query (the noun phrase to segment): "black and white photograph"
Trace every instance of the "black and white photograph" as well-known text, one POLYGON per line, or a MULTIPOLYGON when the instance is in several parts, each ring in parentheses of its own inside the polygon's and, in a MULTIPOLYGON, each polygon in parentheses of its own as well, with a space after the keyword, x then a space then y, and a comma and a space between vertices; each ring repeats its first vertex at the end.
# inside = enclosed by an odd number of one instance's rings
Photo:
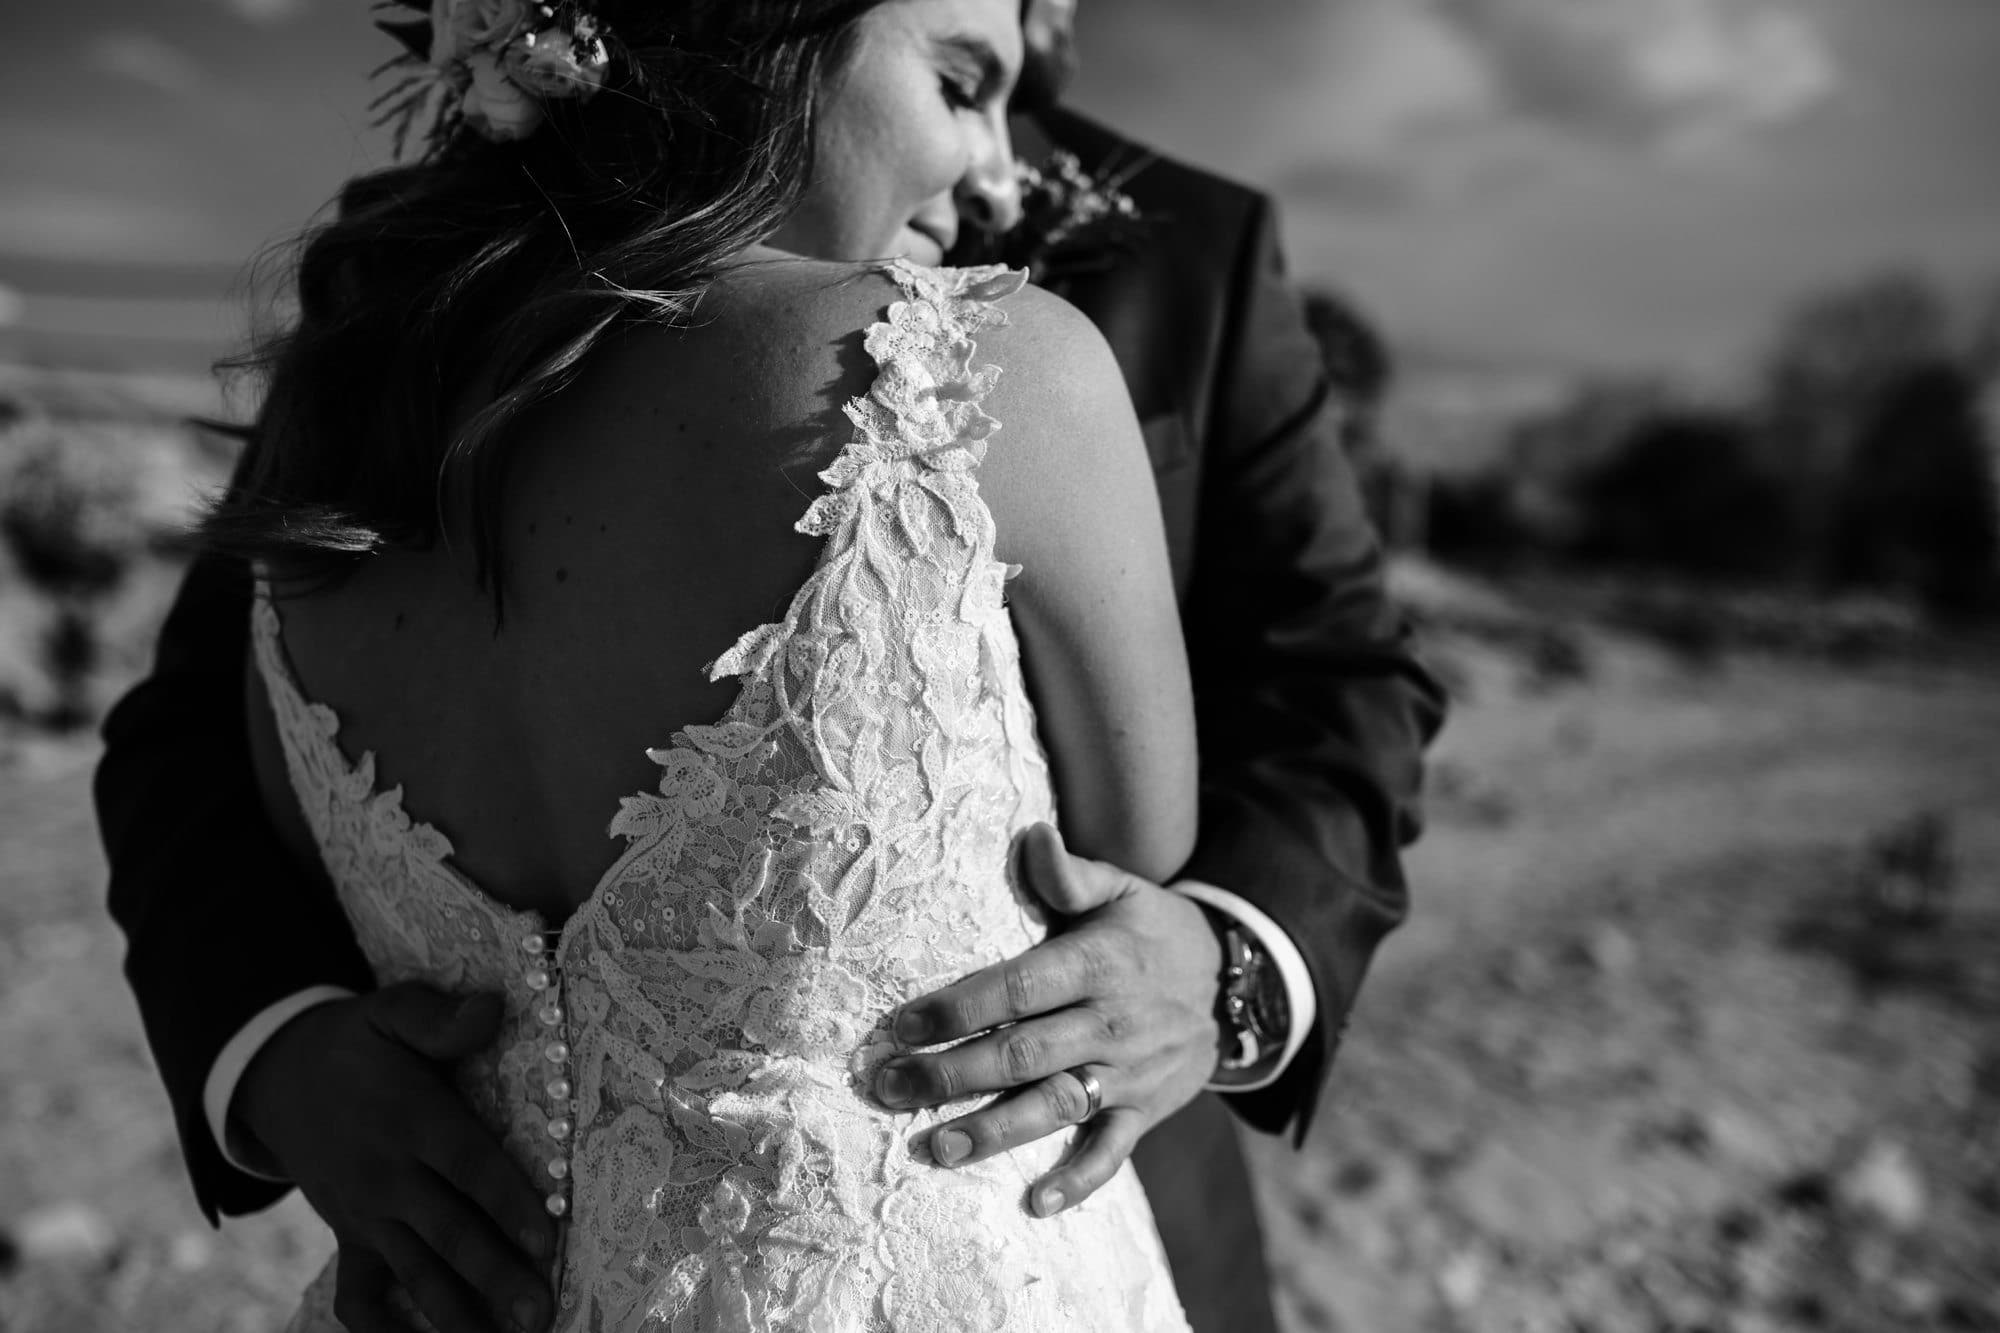
POLYGON ((2000 1333, 2000 6, 1965 0, 73 0, 11 7, 0 57, 0 1333, 2000 1333))

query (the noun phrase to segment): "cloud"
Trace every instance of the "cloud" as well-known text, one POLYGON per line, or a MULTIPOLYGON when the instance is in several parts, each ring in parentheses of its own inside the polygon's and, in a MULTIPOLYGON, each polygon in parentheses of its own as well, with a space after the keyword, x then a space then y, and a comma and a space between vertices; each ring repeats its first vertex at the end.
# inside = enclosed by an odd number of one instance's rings
POLYGON ((1838 82, 1838 66, 1820 27, 1802 8, 1771 0, 1433 0, 1433 11, 1481 54, 1509 110, 1582 135, 1648 146, 1713 146, 1800 115, 1830 93, 1838 82))
POLYGON ((1317 56, 1305 74, 1292 84, 1284 118, 1297 126, 1313 126, 1316 139, 1324 147, 1346 155, 1370 156, 1391 154, 1447 125, 1493 122, 1497 94, 1487 62, 1462 37, 1407 0, 1350 0, 1332 7, 1313 33, 1298 33, 1298 40, 1310 40, 1317 56))
POLYGON ((1817 19, 1792 0, 1331 0, 1317 20, 1293 25, 1290 42, 1313 53, 1310 74, 1266 83, 1270 133, 1287 147, 1258 176, 1290 205, 1353 218, 1482 205, 1527 192, 1594 190, 1609 176, 1629 181, 1668 164, 1734 162, 1771 127, 1808 115, 1838 85, 1839 71, 1817 19))
POLYGON ((151 33, 135 29, 115 29, 102 32, 90 39, 84 47, 83 56, 86 66, 99 73, 130 80, 171 96, 187 96, 202 85, 201 69, 181 49, 151 33))
POLYGON ((266 25, 284 22, 297 16, 307 8, 307 0, 219 0, 224 7, 242 19, 253 24, 266 25))
POLYGON ((1418 192, 1418 182, 1408 172, 1378 161, 1328 159, 1306 162, 1291 169, 1274 182, 1272 187, 1288 201, 1310 205, 1328 205, 1349 213, 1390 213, 1414 203, 1418 192))
POLYGON ((132 189, 96 189, 30 179, 14 181, 0 196, 0 251, 19 257, 59 260, 102 260, 151 261, 213 256, 216 247, 217 219, 197 202, 163 197, 140 186, 132 189))

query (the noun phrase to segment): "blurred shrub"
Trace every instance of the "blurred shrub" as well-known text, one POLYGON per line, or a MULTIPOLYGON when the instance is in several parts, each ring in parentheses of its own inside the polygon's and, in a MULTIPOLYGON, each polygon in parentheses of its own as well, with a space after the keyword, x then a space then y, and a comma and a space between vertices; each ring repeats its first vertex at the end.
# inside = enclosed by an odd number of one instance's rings
POLYGON ((1683 405, 1667 385, 1647 380, 1589 381, 1556 410, 1518 422, 1510 431, 1499 470, 1437 483, 1431 497, 1431 549, 1449 558, 1475 557, 1485 563, 1573 564, 1675 572, 1741 581, 1781 570, 1791 522, 1783 485, 1748 418, 1718 408, 1683 405))
POLYGON ((143 540, 134 518, 130 471, 109 453, 79 447, 51 422, 24 418, 8 429, 0 451, 0 533, 18 570, 34 587, 59 596, 88 596, 115 588, 143 540))
POLYGON ((1551 553, 1518 510, 1516 488, 1503 472, 1432 479, 1424 497, 1426 512, 1423 524, 1428 551, 1443 558, 1489 571, 1503 570, 1551 553))
POLYGON ((194 506, 201 491, 218 483, 227 466, 226 452, 197 437, 177 414, 100 389, 91 396, 66 381, 30 385, 28 395, 0 394, 0 716, 58 729, 87 725, 117 685, 141 669, 176 580, 175 568, 194 506))
POLYGON ((1573 552, 1581 560, 1679 571, 1700 577, 1740 581, 1782 573, 1790 561, 1792 516, 1782 479, 1760 456, 1752 428, 1743 418, 1717 410, 1667 410, 1634 426, 1615 451, 1577 479, 1576 496, 1581 515, 1573 552))
POLYGON ((1916 368, 1888 388, 1862 427, 1836 498, 1831 539, 1834 580, 1840 583, 1915 591, 1930 608, 1945 615, 1963 615, 1983 609, 1993 601, 1996 558, 2000 558, 2000 516, 1995 512, 1996 485, 1989 443, 1979 420, 1974 387, 1960 367, 1943 363, 1916 368))
POLYGON ((1441 557, 1482 564, 1562 566, 1680 576, 1700 582, 1873 589, 1914 597, 1941 614, 1964 614, 2000 605, 2000 484, 1995 477, 1995 447, 1979 401, 2000 379, 2000 291, 1962 334, 1944 301, 1918 278, 1893 273, 1810 299, 1782 323, 1752 402, 1739 408, 1691 402, 1663 382, 1623 378, 1585 382, 1560 406, 1514 423, 1494 470, 1432 482, 1427 499, 1428 546, 1441 557))

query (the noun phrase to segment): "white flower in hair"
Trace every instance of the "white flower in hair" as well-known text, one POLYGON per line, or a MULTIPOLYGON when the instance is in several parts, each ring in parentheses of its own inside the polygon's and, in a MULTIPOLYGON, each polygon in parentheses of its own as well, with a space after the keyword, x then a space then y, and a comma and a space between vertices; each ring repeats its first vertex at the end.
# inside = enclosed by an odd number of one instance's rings
POLYGON ((394 126, 398 157, 412 129, 421 133, 431 153, 441 150, 459 124, 491 141, 521 140, 534 132, 545 119, 549 101, 587 99, 604 84, 611 69, 611 32, 590 10, 589 0, 377 0, 378 8, 425 11, 428 19, 378 20, 375 26, 397 39, 408 53, 383 67, 403 71, 401 81, 376 98, 370 110, 379 110, 378 123, 394 126))
POLYGON ((474 50, 462 62, 470 74, 470 82, 462 94, 461 112, 468 124, 485 138, 497 142, 522 138, 533 132, 545 118, 543 108, 534 95, 503 71, 499 57, 492 50, 474 50))
POLYGON ((544 98, 586 97, 601 85, 608 63, 608 54, 590 19, 578 18, 572 31, 559 26, 525 33, 507 46, 502 63, 512 81, 544 98))

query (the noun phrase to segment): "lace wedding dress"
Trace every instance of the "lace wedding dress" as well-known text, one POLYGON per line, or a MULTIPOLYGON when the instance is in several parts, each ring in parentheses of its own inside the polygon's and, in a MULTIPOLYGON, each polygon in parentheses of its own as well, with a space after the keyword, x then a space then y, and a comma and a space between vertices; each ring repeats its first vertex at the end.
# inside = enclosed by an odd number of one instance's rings
MULTIPOLYGON (((897 1048, 884 1022, 899 1004, 1031 946, 1046 928, 1006 874, 1011 836, 1054 810, 1002 588, 1011 570, 994 559, 994 525, 975 476, 997 422, 980 408, 998 368, 974 365, 974 333, 1005 318, 994 305, 1025 280, 1001 268, 928 270, 899 261, 886 268, 905 294, 865 336, 878 372, 870 393, 846 408, 855 431, 797 529, 826 539, 819 563, 780 621, 750 630, 708 670, 742 681, 734 706, 714 725, 690 726, 648 754, 661 768, 658 789, 627 797, 609 827, 626 849, 559 933, 485 895, 455 868, 446 836, 405 813, 401 790, 375 791, 372 755, 351 764, 338 747, 335 714, 303 697, 283 654, 277 610, 260 587, 253 635, 295 792, 377 980, 505 992, 507 1017, 497 1044, 459 1069, 462 1090, 563 1217, 556 1328, 577 1333, 790 1330, 836 1333, 1186 1329, 1146 1200, 1129 1166, 1085 1203, 1050 1220, 1028 1215, 1026 1188, 1062 1156, 1063 1135, 970 1167, 942 1169, 910 1148, 922 1130, 974 1104, 897 1114, 871 1099, 871 1075, 897 1048)), ((293 1330, 334 1330, 332 1268, 310 1288, 293 1330)))

